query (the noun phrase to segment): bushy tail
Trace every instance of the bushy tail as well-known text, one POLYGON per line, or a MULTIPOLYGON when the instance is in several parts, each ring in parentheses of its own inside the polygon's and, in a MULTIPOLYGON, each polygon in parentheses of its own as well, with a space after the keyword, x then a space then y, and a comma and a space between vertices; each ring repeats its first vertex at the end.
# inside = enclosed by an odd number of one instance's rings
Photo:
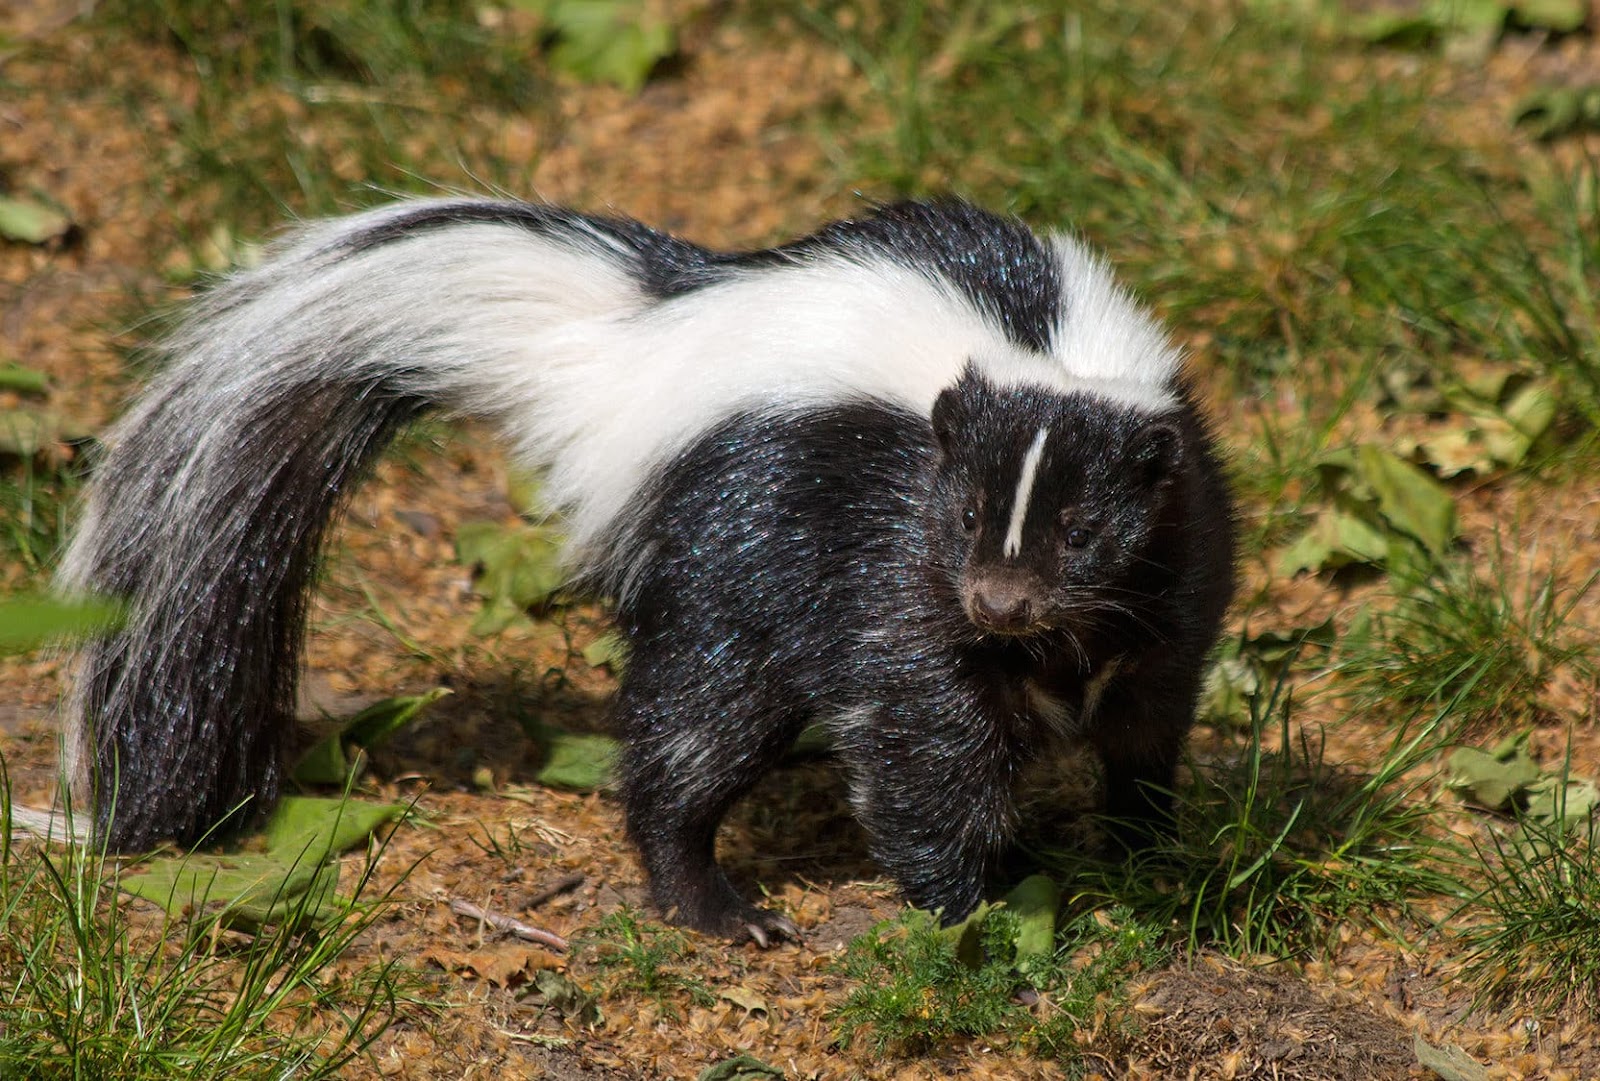
MULTIPOLYGON (((95 800, 97 833, 114 848, 138 849, 170 837, 191 842, 239 807, 265 809, 277 795, 284 742, 294 707, 307 592, 323 533, 348 492, 402 425, 427 409, 440 408, 497 419, 525 451, 560 468, 564 433, 557 422, 540 422, 545 377, 566 363, 572 380, 584 379, 585 324, 614 326, 646 304, 643 250, 666 241, 626 225, 510 201, 440 200, 409 203, 307 228, 279 247, 261 268, 239 274, 212 291, 170 345, 171 365, 111 432, 61 578, 64 589, 120 596, 130 605, 124 629, 84 652, 70 703, 68 754, 77 791, 95 800)), ((591 541, 604 531, 609 510, 601 506, 579 525, 591 541)))

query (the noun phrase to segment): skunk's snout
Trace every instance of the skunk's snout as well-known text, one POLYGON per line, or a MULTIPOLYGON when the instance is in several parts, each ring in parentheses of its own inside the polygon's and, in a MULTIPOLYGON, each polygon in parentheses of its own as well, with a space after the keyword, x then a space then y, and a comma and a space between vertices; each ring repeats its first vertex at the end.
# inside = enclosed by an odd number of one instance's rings
POLYGON ((1037 589, 1031 575, 1013 574, 999 574, 970 578, 967 582, 964 599, 966 611, 970 620, 980 629, 996 633, 1017 635, 1027 633, 1036 628, 1036 617, 1042 608, 1037 599, 1037 589))

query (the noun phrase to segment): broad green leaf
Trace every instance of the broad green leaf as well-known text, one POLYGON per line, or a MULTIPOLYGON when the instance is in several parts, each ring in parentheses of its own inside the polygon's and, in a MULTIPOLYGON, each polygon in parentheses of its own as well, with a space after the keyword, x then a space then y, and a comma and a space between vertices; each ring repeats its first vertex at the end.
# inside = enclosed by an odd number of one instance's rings
POLYGON ((1431 466, 1443 478, 1470 471, 1480 475, 1520 465, 1537 442, 1549 431, 1559 411, 1557 397, 1549 383, 1525 378, 1502 366, 1478 372, 1446 387, 1433 409, 1411 409, 1407 411, 1452 414, 1447 424, 1433 426, 1422 436, 1396 443, 1402 454, 1431 466))
POLYGON ((48 388, 48 381, 45 373, 15 364, 0 364, 0 390, 8 390, 28 394, 43 394, 48 388))
POLYGON ((698 1075, 697 1081, 758 1081, 769 1078, 781 1078, 785 1076, 783 1070, 769 1065, 747 1054, 742 1054, 709 1066, 698 1075))
POLYGON ((1208 669, 1196 714, 1201 720, 1212 724, 1247 725, 1250 720, 1249 701, 1261 690, 1261 678, 1257 666, 1243 656, 1221 658, 1208 669))
POLYGON ((507 501, 518 514, 528 519, 537 521, 542 516, 541 503, 542 479, 538 473, 514 468, 509 471, 507 480, 506 493, 507 501))
POLYGON ((620 674, 625 664, 628 652, 626 640, 617 632, 609 632, 596 639, 582 650, 583 659, 592 667, 607 667, 615 674, 620 674))
POLYGON ((483 635, 497 633, 517 620, 525 618, 529 610, 547 604, 567 580, 559 534, 549 526, 520 525, 508 526, 493 522, 465 522, 457 531, 456 547, 459 561, 476 569, 473 588, 485 601, 484 608, 472 626, 473 633, 483 635))
POLYGON ((344 727, 344 734, 348 740, 366 748, 376 746, 395 733, 413 722, 426 709, 441 699, 454 693, 449 689, 441 687, 432 689, 419 695, 397 696, 382 700, 358 712, 344 727))
POLYGON ((1511 6, 1502 0, 1433 0, 1418 8, 1376 10, 1352 18, 1349 23, 1349 35, 1370 43, 1405 48, 1425 47, 1446 36, 1470 36, 1497 35, 1503 27, 1511 6))
POLYGON ((616 751, 616 741, 610 737, 597 734, 572 733, 552 726, 534 723, 528 726, 529 735, 539 744, 544 753, 544 762, 535 775, 536 781, 544 786, 579 792, 596 791, 608 782, 616 751))
POLYGON ((72 223, 69 217, 39 201, 6 197, 0 197, 0 238, 34 245, 43 244, 63 236, 71 229, 72 223))
POLYGON ((1383 564, 1389 553, 1389 541, 1384 532, 1371 522, 1353 513, 1332 508, 1324 508, 1306 531, 1280 554, 1277 565, 1278 574, 1292 576, 1303 571, 1335 570, 1351 564, 1383 564))
POLYGON ((1426 1041, 1417 1033, 1414 1037, 1413 1049, 1418 1063, 1435 1074, 1443 1081, 1488 1081, 1490 1074, 1488 1070, 1458 1047, 1448 1044, 1437 1048, 1426 1041))
POLYGON ((1475 748, 1460 748, 1451 754, 1448 761, 1448 782, 1451 787, 1464 792, 1474 803, 1491 810, 1508 810, 1540 776, 1540 770, 1523 745, 1518 745, 1508 754, 1500 755, 1475 748))
POLYGON ((1588 18, 1588 4, 1583 0, 1513 0, 1511 8, 1519 22, 1528 27, 1551 30, 1560 33, 1570 33, 1582 29, 1588 18))
POLYGON ((375 830, 403 814, 404 806, 393 804, 368 804, 352 800, 289 798, 282 801, 265 827, 266 853, 207 855, 197 853, 153 859, 144 873, 122 876, 121 889, 159 904, 175 916, 216 909, 223 926, 250 931, 269 925, 284 925, 303 931, 324 924, 341 912, 335 891, 339 872, 333 856, 362 842, 375 830))
POLYGON ((641 0, 549 0, 545 15, 558 37, 549 54, 550 64, 559 71, 589 82, 609 82, 631 93, 639 91, 658 62, 674 52, 676 44, 672 26, 649 16, 641 0))
POLYGON ((123 891, 156 903, 175 916, 192 915, 219 908, 222 925, 238 930, 253 931, 268 925, 289 925, 296 930, 305 930, 327 922, 336 911, 333 889, 337 882, 337 867, 310 856, 297 863, 272 855, 243 855, 228 857, 190 855, 154 860, 145 873, 123 876, 119 883, 123 891))
POLYGON ((376 746, 417 719, 427 707, 453 692, 446 688, 436 688, 419 695, 391 697, 375 703, 352 716, 335 732, 331 733, 308 750, 293 767, 292 776, 297 783, 308 785, 345 783, 359 759, 360 752, 376 746))
POLYGON ((553 969, 541 969, 534 974, 534 986, 543 998, 545 1006, 564 1018, 585 1025, 598 1025, 602 1018, 597 996, 584 988, 566 974, 553 969))
MULTIPOLYGON (((938 934, 951 948, 956 956, 966 967, 975 970, 983 965, 982 928, 995 904, 983 901, 963 920, 959 923, 938 929, 938 934)), ((923 914, 930 922, 934 922, 933 914, 923 914)))
POLYGON ((1020 924, 1015 944, 1016 957, 1019 961, 1029 958, 1048 958, 1054 953, 1056 924, 1060 901, 1060 889, 1052 879, 1042 874, 1035 874, 1027 877, 1005 896, 1003 904, 1019 917, 1020 924))
POLYGON ((1600 85, 1590 84, 1578 86, 1541 87, 1523 98, 1514 109, 1514 122, 1529 127, 1536 138, 1547 140, 1585 129, 1600 128, 1600 85))
POLYGON ((1448 491, 1424 471, 1387 450, 1370 444, 1365 444, 1356 449, 1360 475, 1375 493, 1380 514, 1392 525, 1419 541, 1437 558, 1446 555, 1458 534, 1455 503, 1448 491))
POLYGON ((67 438, 67 426, 61 415, 51 410, 39 409, 0 409, 0 454, 27 459, 67 438))
POLYGON ((1330 617, 1316 624, 1292 628, 1283 632, 1269 630, 1253 636, 1243 634, 1224 643, 1207 672, 1197 716, 1212 723, 1246 725, 1251 721, 1250 701, 1307 647, 1330 647, 1338 634, 1330 617))
POLYGON ((0 602, 0 654, 20 653, 54 640, 84 638, 113 631, 122 621, 123 609, 117 602, 94 599, 73 599, 34 597, 16 597, 0 602))
POLYGON ((1556 774, 1546 774, 1528 787, 1525 814, 1529 817, 1558 828, 1563 835, 1589 819, 1600 804, 1600 787, 1588 779, 1564 779, 1556 774))
POLYGON ((398 818, 406 810, 402 804, 376 804, 342 798, 290 797, 281 801, 263 829, 268 855, 297 860, 304 854, 325 860, 361 843, 381 826, 398 818))

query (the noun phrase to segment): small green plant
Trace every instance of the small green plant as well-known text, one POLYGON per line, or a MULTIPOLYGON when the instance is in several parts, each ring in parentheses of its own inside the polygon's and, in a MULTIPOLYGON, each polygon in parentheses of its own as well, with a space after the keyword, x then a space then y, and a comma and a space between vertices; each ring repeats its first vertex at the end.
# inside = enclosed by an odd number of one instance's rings
POLYGON ((1517 832, 1508 838, 1495 831, 1482 851, 1487 886, 1472 902, 1470 912, 1486 911, 1487 918, 1460 936, 1467 949, 1464 971, 1486 1001, 1529 1004, 1548 1012, 1591 1012, 1600 1006, 1600 832, 1600 819, 1590 812, 1575 827, 1560 815, 1546 820, 1523 815, 1517 832))
POLYGON ((1187 949, 1210 945, 1238 954, 1290 955, 1324 948, 1345 919, 1383 922, 1408 912, 1420 897, 1464 894, 1453 872, 1461 853, 1430 829, 1431 804, 1421 793, 1436 772, 1437 753, 1449 741, 1448 707, 1432 715, 1417 713, 1398 725, 1368 771, 1358 773, 1325 760, 1321 735, 1292 725, 1287 665, 1276 682, 1247 695, 1250 725, 1239 733, 1238 754, 1217 761, 1192 763, 1188 782, 1177 791, 1177 830, 1126 859, 1101 859, 1076 849, 1040 848, 1037 858, 1059 879, 1076 883, 1080 897, 1124 903, 1151 925, 1181 927, 1187 949))
POLYGON ((1084 1050, 1079 1034, 1093 1031, 1101 1041, 1127 1031, 1121 990, 1131 973, 1155 965, 1164 955, 1160 931, 1123 909, 1085 913, 1067 924, 1039 956, 1019 950, 1022 918, 1009 908, 997 907, 977 913, 979 949, 970 953, 960 946, 965 926, 941 930, 932 914, 912 909, 853 941, 836 967, 855 984, 830 1014, 841 1046, 862 1039, 875 1054, 920 1055, 962 1038, 1008 1038, 1030 1053, 1074 1065, 1084 1050), (1030 990, 1026 1006, 1018 992, 1030 990))
POLYGON ((686 934, 642 920, 634 909, 621 907, 607 914, 593 929, 576 938, 574 947, 585 952, 600 978, 601 992, 606 999, 635 994, 654 1001, 663 1014, 676 1015, 675 1001, 686 998, 692 1005, 711 1006, 716 1000, 704 983, 686 973, 684 963, 691 950, 686 934))
POLYGON ((314 933, 297 933, 293 917, 249 937, 225 930, 228 909, 157 918, 122 895, 120 866, 91 848, 55 847, 13 835, 8 791, 0 761, 0 973, 0 1076, 37 1078, 216 1079, 334 1078, 383 1031, 401 1006, 405 977, 390 961, 351 971, 339 960, 380 913, 385 896, 370 898, 376 855, 369 857, 349 898, 324 897, 336 907, 314 933))
MULTIPOLYGON (((1001 1029, 1017 1012, 1010 1000, 1023 981, 1009 963, 990 960, 973 967, 960 958, 949 936, 941 934, 932 914, 910 909, 897 920, 883 923, 852 942, 838 964, 839 971, 857 984, 831 1014, 842 1046, 863 1035, 875 1053, 922 1054, 952 1038, 989 1035, 1001 1029)), ((1009 914, 996 914, 984 925, 982 939, 986 952, 1006 935, 1009 914)))
POLYGON ((1507 731, 1541 715, 1541 694, 1552 677, 1564 667, 1585 681, 1595 677, 1591 646, 1570 618, 1593 587, 1595 576, 1564 592, 1554 573, 1528 572, 1519 587, 1498 539, 1483 571, 1455 561, 1431 573, 1402 573, 1393 581, 1398 600, 1391 610, 1375 616, 1365 630, 1350 636, 1341 669, 1360 684, 1370 705, 1383 710, 1432 708, 1447 702, 1456 721, 1507 731))

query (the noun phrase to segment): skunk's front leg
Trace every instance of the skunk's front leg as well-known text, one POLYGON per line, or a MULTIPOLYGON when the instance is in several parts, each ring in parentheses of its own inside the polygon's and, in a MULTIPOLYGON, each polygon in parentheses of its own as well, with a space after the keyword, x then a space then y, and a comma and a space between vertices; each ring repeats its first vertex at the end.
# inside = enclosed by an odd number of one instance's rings
POLYGON ((1200 661, 1181 657, 1172 657, 1118 675, 1105 689, 1088 735, 1105 767, 1105 816, 1113 844, 1127 853, 1146 849, 1175 829, 1173 788, 1176 768, 1194 718, 1200 678, 1200 661))
POLYGON ((941 698, 859 711, 839 740, 839 751, 847 769, 857 816, 869 833, 874 858, 896 879, 914 907, 939 912, 945 925, 963 919, 980 902, 987 877, 1008 843, 1014 826, 1013 786, 1022 751, 995 720, 973 702, 956 704, 941 698))

